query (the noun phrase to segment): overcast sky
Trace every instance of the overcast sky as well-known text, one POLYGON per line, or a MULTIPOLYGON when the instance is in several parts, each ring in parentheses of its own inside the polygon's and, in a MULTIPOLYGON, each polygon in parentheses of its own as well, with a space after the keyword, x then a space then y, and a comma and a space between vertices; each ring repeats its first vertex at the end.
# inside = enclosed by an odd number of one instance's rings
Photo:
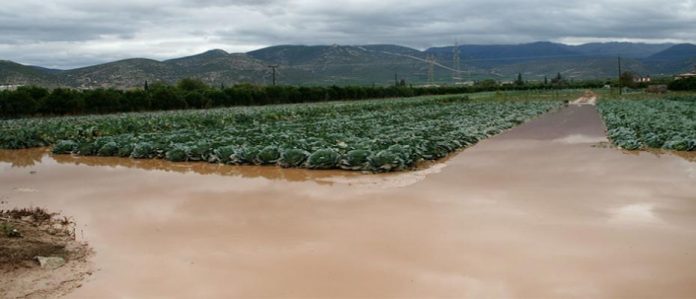
POLYGON ((57 68, 70 68, 134 57, 164 59, 194 54, 216 47, 231 52, 245 52, 271 45, 286 44, 352 44, 393 43, 421 49, 451 44, 458 40, 463 44, 518 43, 536 41, 552 41, 574 44, 597 41, 696 42, 696 0, 648 1, 640 0, 600 1, 556 0, 552 1, 442 0, 409 1, 405 0, 294 0, 287 1, 265 0, 170 0, 5 0, 0 6, 0 59, 57 68))

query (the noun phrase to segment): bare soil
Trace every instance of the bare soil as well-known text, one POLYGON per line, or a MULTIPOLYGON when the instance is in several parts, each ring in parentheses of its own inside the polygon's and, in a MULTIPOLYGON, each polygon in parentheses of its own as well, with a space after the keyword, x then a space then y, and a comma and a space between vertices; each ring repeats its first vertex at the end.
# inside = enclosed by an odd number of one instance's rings
POLYGON ((39 208, 0 211, 0 271, 0 298, 52 298, 59 297, 68 293, 81 285, 82 281, 91 273, 91 266, 87 260, 91 252, 86 244, 75 241, 74 224, 69 218, 60 218, 39 208), (66 264, 54 269, 40 266, 37 257, 62 258, 66 264))

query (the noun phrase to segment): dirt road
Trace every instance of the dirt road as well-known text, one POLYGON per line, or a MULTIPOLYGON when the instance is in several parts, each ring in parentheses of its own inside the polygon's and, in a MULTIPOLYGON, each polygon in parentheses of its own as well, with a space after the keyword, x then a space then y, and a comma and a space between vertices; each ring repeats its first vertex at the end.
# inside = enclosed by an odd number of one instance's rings
POLYGON ((7 206, 41 206, 73 216, 96 253, 93 259, 99 269, 69 298, 189 298, 214 297, 353 298, 424 297, 489 298, 577 298, 696 297, 696 163, 672 155, 628 154, 616 149, 592 146, 605 140, 603 126, 593 106, 570 106, 485 141, 446 161, 421 172, 385 175, 365 175, 258 167, 194 166, 179 164, 170 168, 143 163, 97 162, 84 158, 55 159, 45 156, 15 162, 23 168, 0 162, 0 193, 7 206))
POLYGON ((592 105, 592 106, 596 105, 597 98, 598 98, 596 94, 594 92, 590 91, 586 91, 583 96, 575 100, 570 103, 572 105, 579 105, 577 106, 584 105, 592 105))

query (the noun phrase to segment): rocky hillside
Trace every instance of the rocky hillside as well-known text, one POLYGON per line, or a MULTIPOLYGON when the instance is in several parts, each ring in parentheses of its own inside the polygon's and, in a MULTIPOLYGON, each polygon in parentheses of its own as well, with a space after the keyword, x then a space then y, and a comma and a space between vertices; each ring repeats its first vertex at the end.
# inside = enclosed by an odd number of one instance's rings
MULTIPOLYGON (((61 86, 84 88, 106 87, 127 88, 142 86, 146 81, 172 83, 184 78, 197 78, 213 85, 230 85, 240 83, 271 84, 271 65, 277 65, 277 79, 280 84, 309 85, 373 85, 385 85, 394 83, 394 78, 415 84, 429 83, 429 69, 428 57, 434 57, 433 75, 436 83, 453 83, 454 68, 453 47, 436 47, 423 51, 396 45, 374 45, 352 46, 332 45, 320 46, 283 45, 270 47, 246 53, 228 53, 222 50, 212 50, 197 55, 162 61, 139 58, 129 59, 70 70, 56 70, 18 64, 10 61, 0 61, 0 85, 32 84, 52 87, 61 86)), ((461 80, 479 80, 489 78, 500 80, 511 80, 521 73, 527 80, 543 80, 544 76, 551 77, 560 72, 567 78, 583 79, 612 77, 616 76, 615 62, 618 55, 624 56, 624 69, 646 75, 661 76, 692 70, 696 60, 696 46, 689 44, 596 43, 575 46, 545 42, 514 45, 461 45, 458 49, 460 62, 459 67, 461 80)))

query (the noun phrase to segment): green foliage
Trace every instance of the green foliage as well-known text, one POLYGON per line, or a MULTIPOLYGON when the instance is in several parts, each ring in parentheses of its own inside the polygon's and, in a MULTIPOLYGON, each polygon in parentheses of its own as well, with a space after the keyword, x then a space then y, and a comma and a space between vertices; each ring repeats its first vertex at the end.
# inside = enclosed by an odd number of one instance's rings
POLYGON ((275 146, 267 146, 260 151, 257 156, 256 163, 264 165, 269 164, 274 164, 280 159, 281 155, 280 150, 275 146))
POLYGON ((171 149, 167 151, 165 155, 165 159, 171 161, 176 162, 180 162, 187 161, 188 159, 189 154, 189 150, 186 146, 180 145, 176 145, 171 148, 171 149))
POLYGON ((134 145, 131 155, 132 158, 139 159, 146 159, 153 158, 155 155, 155 150, 153 145, 149 142, 141 142, 134 145))
POLYGON ((0 226, 0 231, 2 231, 3 235, 8 238, 18 238, 22 237, 22 235, 11 223, 3 222, 0 226))
POLYGON ((696 77, 690 77, 692 78, 688 78, 678 79, 673 81, 668 84, 668 89, 676 91, 691 91, 696 90, 696 77))
POLYGON ((119 151, 119 147, 117 143, 112 141, 106 143, 100 147, 97 153, 98 156, 116 156, 119 151))
POLYGON ((180 80, 177 84, 176 87, 181 90, 190 92, 193 91, 204 90, 208 88, 208 87, 203 81, 196 79, 188 78, 180 80))
POLYGON ((458 149, 468 146, 560 105, 561 101, 491 100, 475 101, 458 96, 311 104, 200 110, 138 113, 111 115, 22 119, 0 121, 0 148, 19 148, 52 145, 55 154, 70 154, 130 157, 140 159, 154 158, 175 161, 206 161, 211 163, 279 165, 283 167, 297 167, 322 169, 337 168, 360 171, 397 171, 415 167, 419 161, 438 159, 458 149))
POLYGON ((52 150, 53 154, 70 154, 77 150, 78 145, 75 141, 69 140, 59 140, 54 146, 52 150))
POLYGON ((369 150, 355 149, 356 150, 351 150, 347 152, 344 158, 341 162, 341 168, 349 170, 358 170, 369 169, 369 159, 372 154, 369 150))
POLYGON ((599 102, 598 107, 608 129, 608 136, 615 145, 627 150, 635 150, 645 148, 660 148, 678 151, 696 151, 696 101, 648 100, 607 100, 599 102))
POLYGON ((283 152, 279 161, 279 165, 282 167, 300 167, 306 160, 309 155, 307 151, 299 149, 290 149, 283 152))
POLYGON ((151 88, 152 91, 151 96, 151 105, 153 110, 165 110, 184 109, 188 106, 185 100, 181 94, 176 89, 169 87, 163 86, 156 88, 151 88))
POLYGON ((319 149, 313 153, 308 157, 307 164, 307 168, 318 169, 328 169, 335 168, 339 162, 340 156, 337 152, 332 149, 319 149))
POLYGON ((235 153, 237 149, 236 148, 235 146, 222 146, 214 150, 209 159, 209 162, 214 163, 221 163, 226 164, 231 162, 232 157, 235 153))
POLYGON ((397 170, 402 169, 405 165, 404 160, 397 154, 389 150, 384 150, 379 152, 375 155, 369 158, 369 162, 373 169, 380 171, 386 171, 397 170))
POLYGON ((619 79, 620 81, 620 85, 623 87, 634 88, 638 85, 634 81, 635 74, 632 72, 627 71, 622 73, 621 74, 619 79))
POLYGON ((95 155, 98 149, 94 142, 92 141, 85 141, 81 143, 80 143, 77 149, 77 154, 85 156, 90 156, 95 155))
MULTIPOLYGON (((320 86, 316 87, 274 86, 259 86, 242 84, 220 89, 210 87, 197 80, 183 80, 175 86, 170 86, 160 83, 150 84, 149 88, 124 91, 112 89, 78 90, 59 88, 51 91, 38 87, 22 87, 14 91, 0 91, 0 119, 30 116, 78 115, 85 114, 104 114, 122 112, 156 111, 186 109, 202 109, 220 107, 299 103, 320 102, 343 100, 360 100, 378 98, 405 97, 470 93, 484 91, 527 90, 541 90, 551 88, 566 88, 569 84, 549 86, 529 83, 501 86, 494 80, 483 80, 472 86, 413 87, 401 86, 379 87, 351 86, 320 86)), ((576 88, 588 88, 602 86, 602 82, 585 81, 574 83, 576 88)))

